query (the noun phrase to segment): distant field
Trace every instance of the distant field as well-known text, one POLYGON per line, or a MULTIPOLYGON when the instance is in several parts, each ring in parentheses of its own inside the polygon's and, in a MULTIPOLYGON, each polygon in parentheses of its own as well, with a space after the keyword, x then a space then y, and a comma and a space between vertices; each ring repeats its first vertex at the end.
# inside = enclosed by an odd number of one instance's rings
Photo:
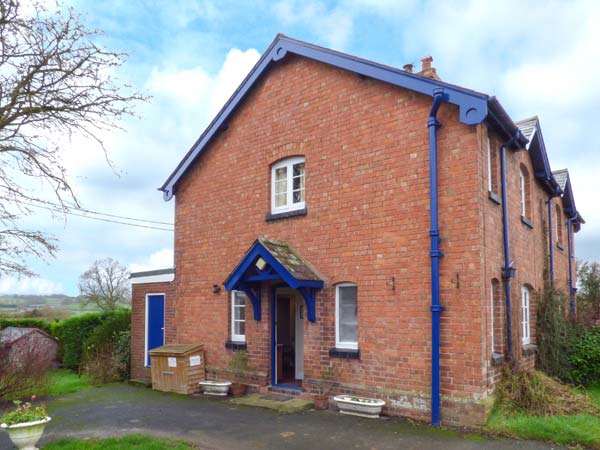
POLYGON ((22 316, 50 317, 55 314, 58 316, 73 316, 100 310, 92 305, 82 305, 81 300, 77 297, 56 294, 54 295, 41 296, 25 295, 4 295, 0 296, 0 317, 11 317, 15 315, 22 316))

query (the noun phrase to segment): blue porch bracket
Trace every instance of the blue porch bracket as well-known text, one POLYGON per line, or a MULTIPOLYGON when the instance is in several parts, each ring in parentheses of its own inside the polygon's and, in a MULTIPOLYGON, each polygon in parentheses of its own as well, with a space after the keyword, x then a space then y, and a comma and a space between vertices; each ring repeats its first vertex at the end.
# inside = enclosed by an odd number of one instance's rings
POLYGON ((243 291, 250 300, 252 304, 253 310, 253 314, 254 320, 259 321, 261 320, 261 291, 260 286, 256 287, 250 287, 244 283, 240 283, 237 290, 243 291))
POLYGON ((316 290, 322 288, 324 284, 300 256, 295 253, 286 242, 259 238, 253 244, 225 281, 224 286, 227 291, 238 290, 245 292, 252 303, 255 320, 261 320, 261 282, 282 282, 291 288, 299 291, 306 302, 308 321, 316 322, 316 290), (261 258, 261 263, 257 264, 261 258))

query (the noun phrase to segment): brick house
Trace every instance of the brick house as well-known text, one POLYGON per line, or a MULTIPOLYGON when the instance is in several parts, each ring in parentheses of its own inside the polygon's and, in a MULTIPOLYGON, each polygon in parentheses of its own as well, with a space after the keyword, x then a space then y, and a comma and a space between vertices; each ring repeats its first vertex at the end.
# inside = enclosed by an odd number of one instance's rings
POLYGON ((534 366, 536 299, 543 286, 545 261, 555 285, 573 293, 573 235, 583 222, 575 206, 568 171, 551 172, 538 118, 514 123, 495 97, 441 82, 427 57, 420 72, 412 74, 412 65, 400 70, 278 35, 264 55, 163 185, 164 200, 175 198, 175 278, 167 286, 140 283, 134 286, 133 343, 134 376, 143 376, 145 355, 141 342, 148 342, 147 293, 168 292, 163 311, 164 342, 204 343, 208 377, 229 379, 228 363, 236 351, 247 349, 252 370, 247 382, 259 390, 276 389, 310 395, 323 370, 333 364, 339 369, 334 391, 385 399, 387 413, 446 423, 474 424, 484 422, 502 362, 509 359, 520 365, 534 366))

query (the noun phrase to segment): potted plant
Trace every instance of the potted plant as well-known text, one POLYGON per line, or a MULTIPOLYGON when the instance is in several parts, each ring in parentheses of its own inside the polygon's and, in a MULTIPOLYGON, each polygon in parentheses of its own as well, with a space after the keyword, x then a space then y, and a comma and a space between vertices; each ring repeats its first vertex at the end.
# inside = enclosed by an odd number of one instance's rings
POLYGON ((334 381, 338 374, 338 369, 334 364, 321 371, 319 378, 311 380, 311 383, 316 393, 313 398, 314 406, 316 410, 326 410, 329 406, 329 394, 334 385, 334 381))
MULTIPOLYGON (((31 402, 13 401, 17 408, 2 417, 0 427, 8 432, 9 436, 13 443, 18 449, 29 450, 37 450, 35 445, 42 436, 45 426, 51 419, 47 414, 45 405, 33 406, 31 402)), ((32 396, 32 402, 36 399, 32 396)))
MULTIPOLYGON (((235 353, 229 364, 229 368, 232 374, 236 376, 236 379, 242 378, 247 371, 251 370, 248 361, 248 354, 246 350, 241 350, 235 353)), ((230 386, 230 391, 233 396, 240 396, 245 395, 248 387, 247 385, 236 380, 230 386)))
POLYGON ((334 400, 340 411, 339 413, 370 418, 379 418, 382 408, 385 405, 385 401, 377 399, 354 396, 346 395, 334 396, 334 400))

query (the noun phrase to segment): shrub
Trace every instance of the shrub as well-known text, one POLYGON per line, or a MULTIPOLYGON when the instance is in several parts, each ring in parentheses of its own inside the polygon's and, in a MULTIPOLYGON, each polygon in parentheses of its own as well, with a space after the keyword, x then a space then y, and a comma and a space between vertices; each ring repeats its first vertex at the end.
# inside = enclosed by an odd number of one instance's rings
POLYGON ((37 328, 44 331, 49 334, 52 334, 52 327, 55 322, 47 321, 49 320, 30 318, 21 318, 17 319, 0 319, 0 331, 7 327, 28 328, 37 328))
POLYGON ((131 316, 130 310, 122 309, 103 314, 103 320, 92 332, 85 341, 84 353, 85 371, 92 381, 96 383, 104 383, 127 378, 129 374, 129 359, 130 327, 131 316))
POLYGON ((48 353, 46 346, 41 346, 33 339, 27 336, 11 345, 0 345, 0 398, 17 397, 21 392, 33 390, 44 384, 47 373, 52 363, 52 355, 48 353))
POLYGON ((571 367, 571 377, 574 382, 579 384, 588 386, 595 383, 600 382, 600 326, 595 326, 586 331, 575 345, 569 359, 571 367))
POLYGON ((102 324, 103 314, 99 313, 89 313, 84 315, 73 317, 62 321, 60 325, 54 329, 55 335, 60 340, 60 355, 62 358, 63 366, 71 370, 80 371, 82 362, 84 343, 98 325, 102 324))
POLYGON ((570 356, 575 344, 581 335, 582 331, 581 327, 571 321, 565 308, 567 298, 563 292, 546 285, 544 292, 540 297, 538 309, 536 336, 538 349, 537 354, 537 367, 549 375, 557 378, 564 382, 573 382, 573 377, 570 356))

